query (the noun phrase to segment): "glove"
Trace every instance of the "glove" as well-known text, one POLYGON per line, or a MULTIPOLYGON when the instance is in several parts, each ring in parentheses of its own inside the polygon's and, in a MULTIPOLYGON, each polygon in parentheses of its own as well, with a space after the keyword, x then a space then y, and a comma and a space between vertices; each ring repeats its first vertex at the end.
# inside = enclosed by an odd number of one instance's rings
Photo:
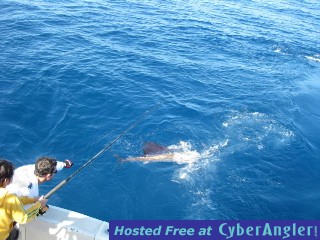
POLYGON ((64 168, 71 168, 73 166, 73 162, 67 159, 64 161, 65 165, 64 168))
POLYGON ((37 215, 37 216, 42 215, 49 209, 49 206, 47 204, 48 199, 45 199, 44 196, 41 196, 38 200, 39 203, 40 201, 41 206, 37 215))
POLYGON ((46 206, 40 208, 38 213, 37 216, 41 215, 41 216, 45 214, 49 209, 49 205, 46 204, 46 206))

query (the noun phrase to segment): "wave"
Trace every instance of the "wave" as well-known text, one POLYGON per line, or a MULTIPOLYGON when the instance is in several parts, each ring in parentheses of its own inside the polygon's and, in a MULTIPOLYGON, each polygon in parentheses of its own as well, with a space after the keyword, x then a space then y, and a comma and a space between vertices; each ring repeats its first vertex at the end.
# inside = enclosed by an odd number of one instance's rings
POLYGON ((320 54, 317 54, 313 56, 306 56, 307 59, 312 61, 319 62, 320 62, 320 54))

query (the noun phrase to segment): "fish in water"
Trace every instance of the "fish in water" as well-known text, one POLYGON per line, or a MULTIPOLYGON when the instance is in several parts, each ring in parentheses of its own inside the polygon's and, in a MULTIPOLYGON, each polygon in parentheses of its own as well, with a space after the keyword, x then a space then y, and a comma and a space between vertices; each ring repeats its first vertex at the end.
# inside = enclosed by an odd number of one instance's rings
POLYGON ((179 152, 169 147, 165 147, 152 142, 148 142, 144 144, 143 153, 145 154, 142 156, 134 157, 130 157, 122 159, 118 159, 122 162, 131 161, 138 161, 146 163, 151 162, 175 162, 179 164, 191 163, 195 161, 200 158, 200 154, 195 151, 187 151, 179 152))

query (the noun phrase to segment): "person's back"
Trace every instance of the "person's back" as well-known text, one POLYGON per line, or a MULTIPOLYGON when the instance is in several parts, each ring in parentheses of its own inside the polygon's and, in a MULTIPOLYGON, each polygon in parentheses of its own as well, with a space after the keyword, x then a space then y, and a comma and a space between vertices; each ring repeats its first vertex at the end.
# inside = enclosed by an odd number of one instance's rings
POLYGON ((29 165, 27 165, 17 168, 14 172, 14 174, 12 182, 6 187, 9 192, 14 193, 19 196, 23 196, 36 197, 39 195, 38 180, 34 173, 35 167, 34 163, 29 165))

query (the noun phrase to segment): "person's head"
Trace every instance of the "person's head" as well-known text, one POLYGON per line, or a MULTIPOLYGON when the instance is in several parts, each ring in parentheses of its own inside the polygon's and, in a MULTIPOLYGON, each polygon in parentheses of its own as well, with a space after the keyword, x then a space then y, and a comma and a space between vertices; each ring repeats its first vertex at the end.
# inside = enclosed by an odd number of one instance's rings
POLYGON ((12 179, 14 172, 14 168, 13 164, 9 161, 4 159, 0 159, 0 187, 6 187, 12 180, 12 179))
POLYGON ((35 169, 34 173, 38 179, 40 183, 51 180, 52 179, 54 174, 57 173, 56 164, 57 166, 57 160, 53 158, 49 157, 42 157, 38 158, 35 164, 35 169))

